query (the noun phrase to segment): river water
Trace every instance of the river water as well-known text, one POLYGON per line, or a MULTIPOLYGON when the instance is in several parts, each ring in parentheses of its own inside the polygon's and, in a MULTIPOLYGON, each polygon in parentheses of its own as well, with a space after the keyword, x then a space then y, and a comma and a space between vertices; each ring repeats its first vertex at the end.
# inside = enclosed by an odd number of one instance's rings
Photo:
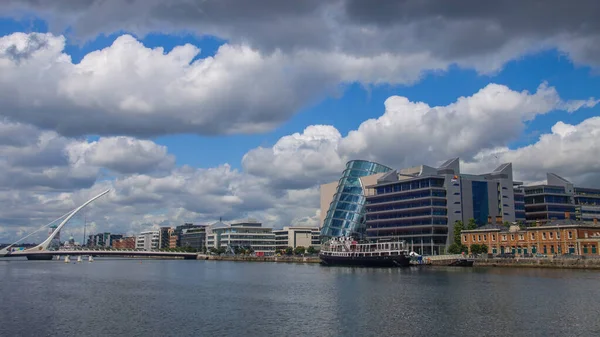
POLYGON ((327 267, 311 264, 170 260, 99 259, 91 263, 65 263, 57 261, 0 261, 0 304, 0 336, 350 336, 600 336, 600 272, 563 270, 472 268, 440 268, 380 269, 327 267))

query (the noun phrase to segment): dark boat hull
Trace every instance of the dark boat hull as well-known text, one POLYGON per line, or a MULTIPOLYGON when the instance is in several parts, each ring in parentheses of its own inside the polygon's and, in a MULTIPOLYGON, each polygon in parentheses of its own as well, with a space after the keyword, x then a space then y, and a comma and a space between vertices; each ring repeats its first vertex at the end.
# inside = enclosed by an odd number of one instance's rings
POLYGON ((472 267, 474 263, 474 260, 460 259, 458 260, 456 260, 450 263, 449 266, 468 267, 472 267))
POLYGON ((404 255, 386 256, 360 257, 331 256, 328 255, 320 255, 321 264, 327 266, 349 266, 372 267, 410 267, 410 259, 404 255))
POLYGON ((52 260, 53 258, 53 254, 36 254, 34 255, 27 255, 27 259, 30 260, 52 260))

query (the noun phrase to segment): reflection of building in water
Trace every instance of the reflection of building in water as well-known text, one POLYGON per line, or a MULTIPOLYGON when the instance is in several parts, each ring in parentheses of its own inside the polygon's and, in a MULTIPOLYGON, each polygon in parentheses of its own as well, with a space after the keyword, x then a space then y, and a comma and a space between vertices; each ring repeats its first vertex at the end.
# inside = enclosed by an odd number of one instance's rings
MULTIPOLYGON (((48 250, 58 250, 60 246, 60 232, 58 232, 54 238, 53 238, 48 247, 48 250)), ((57 228, 56 224, 49 227, 49 235, 51 235, 57 228)))

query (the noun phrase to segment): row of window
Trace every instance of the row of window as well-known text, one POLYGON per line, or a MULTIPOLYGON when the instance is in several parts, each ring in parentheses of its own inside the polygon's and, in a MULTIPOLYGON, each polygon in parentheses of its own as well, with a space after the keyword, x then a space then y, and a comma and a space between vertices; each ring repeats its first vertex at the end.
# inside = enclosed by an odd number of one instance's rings
POLYGON ((374 196, 367 198, 366 204, 370 204, 409 200, 430 197, 438 197, 443 198, 447 196, 445 190, 426 190, 424 191, 420 191, 401 195, 391 196, 381 197, 383 196, 374 196))
POLYGON ((397 219, 413 217, 432 216, 443 216, 447 215, 447 210, 444 208, 431 208, 426 210, 416 211, 410 211, 396 212, 380 214, 367 214, 367 221, 376 220, 397 219))
POLYGON ((446 207, 446 200, 440 199, 427 199, 427 200, 398 204, 387 205, 373 206, 367 206, 367 212, 373 212, 393 210, 407 209, 432 206, 437 206, 446 207))
POLYGON ((539 187, 535 188, 525 189, 525 193, 526 195, 537 194, 549 193, 558 194, 562 194, 566 193, 564 187, 555 187, 545 186, 543 187, 539 187))
POLYGON ((371 223, 366 226, 370 229, 387 228, 398 228, 411 226, 432 225, 447 225, 447 219, 439 217, 433 217, 431 218, 413 219, 409 220, 380 223, 371 223))
MULTIPOLYGON (((560 232, 558 231, 556 232, 541 232, 541 239, 544 240, 548 239, 551 240, 555 238, 560 240, 560 232)), ((516 234, 518 235, 512 234, 500 234, 501 241, 507 241, 509 235, 510 235, 510 240, 515 240, 515 237, 518 237, 518 240, 521 241, 525 240, 525 234, 516 234)), ((473 242, 477 241, 478 242, 487 242, 487 234, 471 234, 471 241, 473 242)), ((529 234, 531 240, 536 240, 536 234, 537 233, 533 232, 529 234)), ((573 239, 573 234, 572 230, 567 232, 568 239, 573 239)), ((496 241, 496 234, 490 234, 491 241, 496 241)), ((467 242, 468 238, 467 235, 463 235, 463 241, 467 242)))
POLYGON ((409 182, 397 183, 396 184, 377 187, 376 190, 377 194, 384 194, 412 190, 425 188, 432 187, 444 187, 444 178, 428 178, 426 179, 418 180, 414 180, 409 182))

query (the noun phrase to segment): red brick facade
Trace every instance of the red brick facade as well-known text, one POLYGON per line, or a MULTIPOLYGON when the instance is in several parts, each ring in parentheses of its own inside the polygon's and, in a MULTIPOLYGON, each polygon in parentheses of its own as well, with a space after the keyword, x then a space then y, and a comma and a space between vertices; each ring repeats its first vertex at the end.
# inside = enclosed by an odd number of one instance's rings
POLYGON ((560 254, 593 255, 600 256, 600 227, 594 224, 568 220, 560 220, 541 226, 521 229, 517 226, 506 227, 498 225, 489 225, 473 230, 464 230, 461 236, 462 244, 470 247, 474 244, 486 244, 490 254, 513 253, 518 256, 529 254, 542 254, 549 255, 560 254))

